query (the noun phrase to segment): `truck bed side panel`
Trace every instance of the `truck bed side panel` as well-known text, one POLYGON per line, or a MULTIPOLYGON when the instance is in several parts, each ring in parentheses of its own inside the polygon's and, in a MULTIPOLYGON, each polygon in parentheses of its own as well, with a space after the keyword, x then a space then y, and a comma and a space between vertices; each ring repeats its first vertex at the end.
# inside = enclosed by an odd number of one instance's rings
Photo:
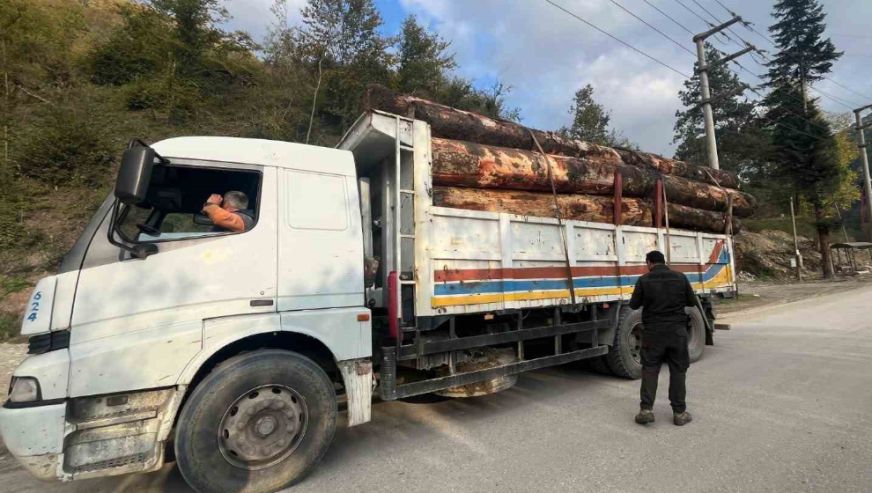
MULTIPOLYGON (((451 314, 541 307, 570 303, 563 236, 555 219, 434 207, 430 207, 428 263, 433 282, 427 286, 419 286, 418 315, 451 314)), ((731 264, 730 243, 725 236, 672 230, 667 241, 665 230, 573 221, 565 221, 564 225, 574 288, 577 302, 604 302, 628 299, 639 276, 648 271, 644 263, 644 254, 655 248, 671 252, 671 267, 687 274, 698 293, 732 291, 734 282, 731 264)))

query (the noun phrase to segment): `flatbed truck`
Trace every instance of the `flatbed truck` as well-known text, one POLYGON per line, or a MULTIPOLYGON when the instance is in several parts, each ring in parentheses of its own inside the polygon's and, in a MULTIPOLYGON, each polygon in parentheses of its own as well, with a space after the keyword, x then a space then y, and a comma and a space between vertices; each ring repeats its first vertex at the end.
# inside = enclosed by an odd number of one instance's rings
POLYGON ((15 370, 7 400, 0 411, 0 432, 7 449, 32 473, 40 478, 68 480, 157 470, 173 454, 183 477, 198 491, 272 491, 294 484, 312 470, 331 444, 341 403, 350 427, 370 422, 373 399, 393 400, 434 393, 452 397, 483 395, 511 387, 519 373, 586 359, 595 367, 629 378, 638 378, 641 316, 626 305, 636 280, 645 271, 644 254, 653 249, 668 251, 672 268, 686 273, 700 298, 699 308, 690 311, 689 348, 694 360, 712 340, 712 298, 736 293, 731 238, 725 235, 434 207, 429 124, 374 110, 361 116, 335 149, 274 141, 218 137, 179 137, 148 145, 133 141, 122 159, 115 188, 91 219, 56 274, 38 281, 25 312, 21 333, 29 339, 29 357, 15 370), (229 190, 244 191, 255 226, 241 233, 215 231, 199 213, 206 196, 229 190))

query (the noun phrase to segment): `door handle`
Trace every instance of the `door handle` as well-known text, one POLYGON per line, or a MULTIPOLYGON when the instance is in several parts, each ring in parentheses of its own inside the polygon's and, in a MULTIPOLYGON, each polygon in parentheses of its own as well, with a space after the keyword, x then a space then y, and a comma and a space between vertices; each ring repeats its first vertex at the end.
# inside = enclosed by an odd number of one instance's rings
POLYGON ((253 299, 255 300, 250 300, 250 306, 253 307, 272 306, 273 304, 273 300, 271 299, 253 299))

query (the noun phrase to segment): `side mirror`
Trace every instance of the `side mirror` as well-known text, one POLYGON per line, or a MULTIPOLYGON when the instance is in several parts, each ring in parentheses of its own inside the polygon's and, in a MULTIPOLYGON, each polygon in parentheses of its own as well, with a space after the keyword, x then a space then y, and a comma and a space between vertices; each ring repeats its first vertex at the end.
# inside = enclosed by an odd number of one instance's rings
POLYGON ((145 201, 146 195, 151 178, 153 165, 156 155, 155 151, 149 147, 135 146, 124 151, 115 186, 115 196, 121 203, 129 205, 139 204, 145 201))

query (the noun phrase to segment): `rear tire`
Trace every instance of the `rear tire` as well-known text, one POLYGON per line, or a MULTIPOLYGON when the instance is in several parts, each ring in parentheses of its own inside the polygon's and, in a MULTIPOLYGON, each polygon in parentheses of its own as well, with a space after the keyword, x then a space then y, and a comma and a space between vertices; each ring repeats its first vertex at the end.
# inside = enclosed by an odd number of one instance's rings
POLYGON ((609 368, 614 375, 629 379, 639 379, 641 375, 641 337, 642 325, 641 310, 633 310, 627 305, 620 306, 619 318, 614 342, 609 352, 604 356, 609 368))
POLYGON ((698 308, 694 307, 686 309, 686 311, 690 319, 690 325, 688 331, 688 349, 690 362, 696 362, 702 357, 705 347, 705 333, 706 329, 703 317, 698 308))
POLYGON ((299 481, 314 468, 327 450, 335 432, 337 406, 334 386, 322 368, 306 357, 294 352, 279 350, 259 350, 234 357, 220 364, 194 389, 179 416, 175 440, 175 449, 179 470, 189 485, 200 493, 227 492, 265 493, 288 487, 299 481))

